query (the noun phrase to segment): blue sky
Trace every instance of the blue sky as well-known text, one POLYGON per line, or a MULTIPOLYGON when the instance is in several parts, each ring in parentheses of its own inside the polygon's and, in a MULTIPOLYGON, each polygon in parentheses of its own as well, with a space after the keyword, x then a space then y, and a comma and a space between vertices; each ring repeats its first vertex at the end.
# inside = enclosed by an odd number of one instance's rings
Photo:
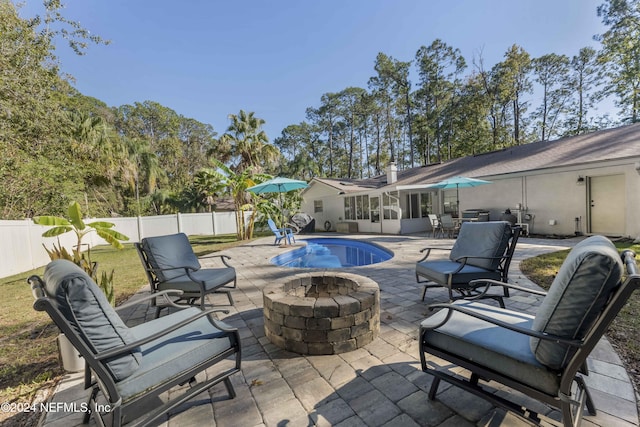
MULTIPOLYGON (((376 73, 373 68, 377 53, 381 52, 403 61, 412 60, 420 46, 429 45, 437 38, 460 50, 469 65, 482 54, 486 69, 500 61, 511 44, 519 44, 534 57, 553 52, 573 56, 584 46, 599 47, 592 37, 605 31, 595 11, 602 0, 276 0, 269 1, 157 0, 66 0, 65 15, 112 42, 107 46, 91 46, 85 56, 78 57, 61 43, 57 50, 63 70, 76 78, 76 86, 83 94, 95 97, 114 107, 149 100, 158 102, 182 115, 213 125, 218 134, 223 134, 229 123, 227 116, 240 110, 253 111, 267 122, 264 128, 270 139, 277 138, 284 127, 304 121, 306 107, 318 107, 322 93, 339 91, 350 86, 367 87, 367 80, 376 73)), ((41 11, 41 0, 28 0, 21 14, 27 16, 41 11)), ((411 77, 415 85, 419 78, 414 72, 411 77)))

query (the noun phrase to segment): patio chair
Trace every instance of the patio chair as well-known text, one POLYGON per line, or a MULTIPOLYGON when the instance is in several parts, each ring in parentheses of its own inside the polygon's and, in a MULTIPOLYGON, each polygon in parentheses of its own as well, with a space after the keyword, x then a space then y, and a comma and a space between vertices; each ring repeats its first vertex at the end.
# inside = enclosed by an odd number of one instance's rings
MULTIPOLYGON (((235 391, 229 377, 240 371, 241 363, 240 337, 238 331, 211 316, 217 309, 202 311, 195 307, 189 307, 161 318, 129 328, 123 322, 94 281, 79 267, 67 260, 56 260, 47 265, 43 278, 32 276, 28 279, 35 297, 34 310, 46 312, 85 360, 85 388, 91 390, 83 423, 88 423, 92 413, 98 425, 118 426, 130 422, 134 425, 158 424, 158 420, 170 411, 223 381, 230 398, 235 398, 235 391), (189 387, 175 387, 188 383, 189 387)), ((148 294, 147 299, 156 297, 148 294)))
MULTIPOLYGON (((583 376, 588 374, 586 359, 634 290, 640 286, 640 280, 633 252, 628 250, 619 255, 613 244, 603 236, 593 236, 577 244, 569 254, 541 303, 535 316, 467 300, 461 300, 448 304, 433 304, 430 309, 442 309, 421 323, 419 344, 422 370, 434 376, 428 399, 435 399, 439 383, 443 380, 484 398, 493 404, 503 408, 530 422, 540 423, 539 413, 522 406, 528 399, 509 392, 504 386, 560 410, 564 427, 579 425, 585 404, 590 414, 595 416, 596 410, 583 376), (623 261, 629 275, 622 283, 623 261)), ((545 295, 543 292, 504 283, 508 287, 536 295, 545 295)))
MULTIPOLYGON (((520 227, 511 227, 508 222, 498 221, 494 222, 466 222, 462 224, 456 240, 452 249, 438 248, 424 248, 419 252, 427 252, 416 264, 416 281, 424 284, 421 300, 424 300, 428 288, 439 287, 447 288, 450 301, 460 298, 470 296, 478 293, 475 285, 470 285, 471 281, 477 279, 490 279, 504 282, 508 282, 508 271, 520 233, 520 227), (429 257, 437 251, 449 251, 449 259, 434 259, 429 257), (454 292, 461 294, 454 297, 454 292)), ((484 297, 495 299, 504 308, 503 297, 509 297, 508 288, 503 287, 502 295, 485 293, 484 297)))
POLYGON ((430 223, 432 231, 432 238, 436 238, 438 234, 442 234, 442 229, 439 218, 436 214, 428 214, 428 216, 430 223))
POLYGON ((442 235, 447 234, 448 238, 452 238, 456 236, 459 228, 453 220, 452 216, 449 214, 441 214, 439 220, 442 235))
MULTIPOLYGON (((226 295, 230 305, 234 304, 231 293, 231 289, 236 287, 236 271, 227 261, 230 257, 223 255, 210 255, 202 258, 219 258, 224 266, 219 268, 202 268, 198 258, 193 251, 187 236, 183 233, 144 238, 138 243, 134 243, 148 278, 152 293, 170 289, 177 289, 183 291, 179 299, 195 305, 198 300, 201 309, 205 309, 205 299, 208 294, 215 293, 221 293, 226 295)), ((156 313, 156 318, 165 306, 158 305, 158 301, 154 299, 154 304, 157 308, 156 313)))
POLYGON ((284 228, 278 228, 273 220, 270 217, 267 222, 268 222, 269 227, 275 236, 275 240, 274 245, 278 245, 281 240, 286 239, 287 244, 291 245, 292 240, 295 244, 295 239, 292 228, 282 227, 284 228))

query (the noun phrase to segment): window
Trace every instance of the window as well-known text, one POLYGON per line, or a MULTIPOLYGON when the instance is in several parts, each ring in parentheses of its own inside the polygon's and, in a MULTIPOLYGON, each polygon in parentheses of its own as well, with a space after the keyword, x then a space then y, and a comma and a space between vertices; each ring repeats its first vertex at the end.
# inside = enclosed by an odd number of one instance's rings
POLYGON ((455 190, 444 191, 444 213, 450 214, 456 218, 458 212, 457 201, 457 194, 455 190))
POLYGON ((420 218, 419 197, 418 193, 414 193, 409 195, 410 218, 420 218))
POLYGON ((379 223, 380 222, 380 218, 379 197, 373 197, 371 198, 370 199, 370 214, 371 222, 375 223, 379 223))
POLYGON ((423 218, 427 218, 428 214, 432 212, 432 204, 431 193, 410 193, 406 195, 402 213, 403 219, 416 218, 414 219, 423 218))
POLYGON ((369 195, 360 195, 358 196, 344 197, 344 216, 345 220, 356 220, 368 219, 370 218, 369 209, 369 195))
POLYGON ((323 201, 321 200, 314 200, 314 213, 324 212, 323 211, 323 201))
POLYGON ((399 201, 397 196, 389 193, 383 193, 383 219, 398 219, 399 205, 399 201))
POLYGON ((369 219, 369 195, 356 196, 356 201, 357 219, 369 219))
POLYGON ((355 202, 354 197, 345 197, 344 200, 344 219, 347 220, 354 220, 355 218, 355 202))
POLYGON ((433 213, 433 193, 420 193, 420 200, 421 218, 427 218, 430 213, 433 213))

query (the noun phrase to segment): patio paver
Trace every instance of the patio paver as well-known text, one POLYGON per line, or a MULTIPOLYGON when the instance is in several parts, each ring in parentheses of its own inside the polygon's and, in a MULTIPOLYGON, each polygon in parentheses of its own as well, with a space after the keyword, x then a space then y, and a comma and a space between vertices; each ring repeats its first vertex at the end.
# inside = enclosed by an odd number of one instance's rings
MULTIPOLYGON (((394 251, 394 259, 380 264, 344 269, 352 273, 369 277, 378 283, 381 293, 380 334, 373 342, 355 351, 330 356, 303 356, 283 350, 269 342, 264 333, 262 311, 262 287, 301 271, 270 265, 269 259, 292 248, 274 246, 272 237, 263 238, 225 251, 238 273, 238 288, 232 292, 236 303, 222 319, 240 329, 243 347, 242 372, 231 377, 238 395, 235 399, 227 400, 224 386, 220 384, 185 405, 186 410, 172 415, 159 425, 182 427, 191 425, 234 426, 436 426, 440 427, 474 425, 509 426, 530 425, 511 414, 497 409, 483 399, 443 383, 435 401, 429 401, 427 395, 432 376, 421 372, 417 339, 420 320, 429 315, 426 305, 433 302, 446 302, 448 297, 444 289, 429 289, 424 303, 420 299, 421 288, 415 281, 414 268, 416 260, 420 258, 419 249, 426 246, 450 247, 453 240, 408 236, 371 235, 357 234, 348 237, 374 241, 394 251)), ((606 340, 602 340, 589 359, 590 377, 586 377, 599 413, 594 417, 585 415, 583 426, 638 426, 638 412, 635 391, 618 355, 606 340)), ((572 247, 579 239, 552 240, 520 238, 511 266, 510 280, 523 286, 536 286, 523 276, 518 267, 520 260, 543 253, 572 247)), ((52 401, 62 401, 82 395, 81 374, 69 374, 58 386, 52 401)), ((81 426, 81 415, 46 414, 41 424, 47 427, 61 426, 70 427, 81 426)), ((539 298, 515 292, 507 301, 510 307, 529 312, 539 303, 539 298)), ((137 324, 153 316, 153 310, 139 308, 122 314, 128 324, 137 324)), ((559 413, 537 402, 532 402, 535 408, 552 420, 559 420, 559 413)), ((223 305, 228 304, 224 295, 212 295, 213 303, 223 305)), ((297 246, 307 236, 299 236, 297 246)), ((514 392, 501 389, 498 393, 514 392)))

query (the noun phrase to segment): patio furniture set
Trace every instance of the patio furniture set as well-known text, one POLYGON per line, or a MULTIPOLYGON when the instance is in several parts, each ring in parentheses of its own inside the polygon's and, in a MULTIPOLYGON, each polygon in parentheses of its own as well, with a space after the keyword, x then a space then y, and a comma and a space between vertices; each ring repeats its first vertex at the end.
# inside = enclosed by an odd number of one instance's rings
MULTIPOLYGON (((421 370, 435 377, 428 398, 435 399, 441 379, 476 394, 530 421, 540 422, 538 413, 515 404, 482 383, 493 381, 561 410, 564 426, 579 424, 585 404, 590 414, 596 411, 582 376, 587 375, 586 358, 640 281, 633 252, 619 254, 609 239, 599 236, 588 237, 572 249, 534 317, 508 308, 510 289, 542 295, 546 293, 508 284, 508 270, 521 230, 504 221, 463 223, 447 260, 436 256, 436 248, 425 248, 426 255, 416 263, 416 280, 423 285, 422 301, 428 288, 439 286, 448 289, 450 303, 427 306, 436 312, 419 324, 421 370), (462 375, 459 368, 465 368, 471 375, 462 375), (441 367, 434 360, 447 362, 441 367)), ((213 385, 223 382, 231 399, 236 396, 229 377, 241 370, 240 333, 215 317, 222 308, 206 308, 205 296, 222 292, 233 306, 232 290, 237 286, 235 270, 228 262, 228 257, 220 256, 223 267, 203 269, 184 234, 144 238, 136 247, 152 288, 149 297, 156 306, 156 319, 131 328, 126 326, 90 277, 71 262, 57 259, 48 265, 42 278, 35 276, 28 278, 35 296, 34 308, 47 313, 85 360, 85 389, 90 389, 88 405, 94 410, 84 416, 87 423, 92 413, 99 423, 148 425, 213 385), (167 400, 159 397, 168 390, 187 384, 167 400), (215 365, 217 374, 198 375, 215 365)), ((286 283, 264 288, 265 333, 288 350, 308 354, 332 354, 357 348, 376 338, 380 294, 378 287, 372 280, 360 283, 359 276, 339 272, 294 276, 286 283), (287 326, 304 324, 311 327, 294 334, 305 338, 296 344, 283 330, 287 326), (338 344, 331 342, 330 336, 342 337, 338 344), (344 306, 327 302, 343 301, 344 306), (312 297, 324 303, 309 302, 312 297)))

